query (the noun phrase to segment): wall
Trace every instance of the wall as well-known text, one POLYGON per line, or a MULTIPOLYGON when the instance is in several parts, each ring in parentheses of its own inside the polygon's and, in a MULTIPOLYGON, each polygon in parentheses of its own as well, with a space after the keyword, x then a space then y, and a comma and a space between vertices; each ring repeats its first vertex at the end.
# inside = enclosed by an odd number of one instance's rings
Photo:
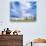
POLYGON ((21 35, 15 35, 17 36, 13 35, 3 35, 1 36, 0 34, 0 46, 23 46, 23 36, 21 35), (5 42, 4 43, 4 41, 5 41, 5 42))
POLYGON ((28 42, 26 41, 31 41, 33 39, 37 37, 41 37, 45 38, 46 36, 46 0, 37 0, 37 18, 36 22, 24 22, 26 23, 22 22, 21 23, 19 22, 10 22, 9 19, 10 19, 9 16, 10 13, 9 12, 10 8, 9 10, 9 0, 0 0, 0 30, 2 30, 4 28, 9 27, 11 29, 20 29, 22 31, 24 36, 23 35, 24 40, 23 38, 24 42, 24 44, 28 42))

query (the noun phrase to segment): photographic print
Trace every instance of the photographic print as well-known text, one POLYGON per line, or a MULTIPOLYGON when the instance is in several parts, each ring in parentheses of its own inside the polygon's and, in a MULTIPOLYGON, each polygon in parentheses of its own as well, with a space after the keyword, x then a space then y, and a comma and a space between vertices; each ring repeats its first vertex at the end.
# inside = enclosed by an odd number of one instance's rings
POLYGON ((38 2, 34 1, 32 1, 28 0, 30 1, 26 0, 10 0, 10 20, 16 22, 29 22, 36 21, 36 12, 37 4, 36 3, 38 2))

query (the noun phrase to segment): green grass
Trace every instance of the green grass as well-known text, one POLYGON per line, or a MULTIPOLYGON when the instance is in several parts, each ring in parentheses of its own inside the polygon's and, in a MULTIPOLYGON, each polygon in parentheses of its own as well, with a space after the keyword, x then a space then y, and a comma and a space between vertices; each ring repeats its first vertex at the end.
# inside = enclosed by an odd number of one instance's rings
POLYGON ((14 22, 31 22, 33 20, 31 19, 27 19, 27 18, 23 20, 12 20, 12 19, 9 21, 14 22))

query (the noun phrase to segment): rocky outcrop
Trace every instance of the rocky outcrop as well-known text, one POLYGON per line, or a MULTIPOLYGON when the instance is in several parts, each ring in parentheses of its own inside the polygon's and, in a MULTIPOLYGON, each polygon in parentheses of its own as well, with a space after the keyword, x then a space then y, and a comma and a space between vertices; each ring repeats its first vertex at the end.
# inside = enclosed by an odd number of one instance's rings
POLYGON ((46 39, 38 38, 36 39, 34 39, 33 42, 36 43, 46 43, 46 39))

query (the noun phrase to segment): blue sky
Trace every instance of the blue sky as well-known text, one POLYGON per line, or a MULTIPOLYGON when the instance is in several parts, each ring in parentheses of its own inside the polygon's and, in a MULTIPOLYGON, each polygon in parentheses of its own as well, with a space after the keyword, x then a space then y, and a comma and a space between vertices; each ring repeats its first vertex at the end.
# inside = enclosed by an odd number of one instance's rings
POLYGON ((20 1, 14 1, 14 2, 12 1, 10 6, 13 6, 10 8, 11 9, 11 12, 10 13, 12 17, 17 17, 17 18, 23 15, 23 16, 25 15, 26 16, 25 14, 28 14, 29 17, 29 14, 30 14, 30 16, 36 16, 36 8, 37 8, 37 5, 36 4, 37 2, 36 1, 30 1, 30 2, 23 1, 25 2, 25 4, 23 4, 23 2, 20 2, 20 1), (22 10, 22 9, 25 9, 25 10, 22 10), (25 12, 23 13, 23 11, 25 12), (21 8, 24 7, 24 8, 21 8), (27 4, 25 5, 25 4, 27 4), (29 6, 28 5, 29 4, 29 6), (17 3, 16 2, 17 2, 17 3), (15 4, 16 3, 16 4, 15 4), (22 3, 22 4, 21 3, 22 3), (22 4, 23 4, 23 5, 22 4), (24 15, 23 14, 24 14, 24 15), (32 14, 32 15, 31 15, 32 14))

